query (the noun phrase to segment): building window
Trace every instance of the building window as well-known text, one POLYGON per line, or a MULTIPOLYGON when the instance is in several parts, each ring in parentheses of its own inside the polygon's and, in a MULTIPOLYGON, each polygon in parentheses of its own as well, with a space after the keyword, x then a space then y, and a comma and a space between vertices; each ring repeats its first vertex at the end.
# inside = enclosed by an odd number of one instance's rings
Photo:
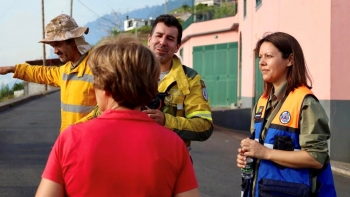
POLYGON ((259 8, 261 6, 262 2, 262 0, 256 0, 256 8, 259 8))
POLYGON ((246 16, 246 8, 247 10, 246 0, 244 0, 244 19, 246 16))
POLYGON ((129 22, 128 20, 128 25, 129 29, 131 27, 133 27, 133 21, 131 20, 129 22))

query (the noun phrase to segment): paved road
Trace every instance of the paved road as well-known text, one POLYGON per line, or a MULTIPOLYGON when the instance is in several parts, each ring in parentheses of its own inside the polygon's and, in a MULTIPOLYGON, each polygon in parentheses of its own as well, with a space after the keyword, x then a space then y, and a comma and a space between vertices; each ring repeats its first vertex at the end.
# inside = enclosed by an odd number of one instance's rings
MULTIPOLYGON (((59 107, 60 103, 59 96, 59 91, 25 103, 0 113, 0 197, 19 197, 34 196, 40 180, 40 176, 45 165, 47 157, 58 134, 60 122, 60 116, 59 107)), ((207 142, 194 142, 192 154, 193 156, 195 169, 200 186, 200 191, 203 197, 233 197, 240 196, 240 171, 235 165, 236 151, 241 138, 245 136, 238 133, 216 129, 212 137, 207 142)), ((338 195, 340 197, 350 196, 349 178, 339 175, 335 175, 335 179, 338 195)))
POLYGON ((14 107, 9 110, 0 113, 0 197, 21 197, 34 196, 41 178, 41 174, 46 163, 48 155, 55 140, 59 132, 60 122, 60 104, 59 91, 14 107))

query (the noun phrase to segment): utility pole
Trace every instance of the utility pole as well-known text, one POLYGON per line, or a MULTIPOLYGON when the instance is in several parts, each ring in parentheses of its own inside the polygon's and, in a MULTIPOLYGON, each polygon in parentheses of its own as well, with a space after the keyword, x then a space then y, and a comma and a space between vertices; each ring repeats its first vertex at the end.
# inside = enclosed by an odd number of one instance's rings
POLYGON ((137 21, 135 21, 135 36, 138 37, 137 26, 138 28, 137 24, 138 25, 137 21))
POLYGON ((192 0, 192 10, 193 22, 196 22, 196 14, 195 11, 196 13, 195 1, 196 0, 192 0))
POLYGON ((165 0, 165 14, 167 14, 167 0, 165 0))
MULTIPOLYGON (((42 36, 44 40, 45 37, 45 23, 44 8, 44 0, 42 0, 42 36)), ((43 45, 43 65, 46 66, 46 50, 44 42, 43 45)), ((47 86, 45 83, 45 91, 47 91, 47 86)))
POLYGON ((73 0, 71 0, 70 7, 70 15, 72 18, 73 6, 73 0))

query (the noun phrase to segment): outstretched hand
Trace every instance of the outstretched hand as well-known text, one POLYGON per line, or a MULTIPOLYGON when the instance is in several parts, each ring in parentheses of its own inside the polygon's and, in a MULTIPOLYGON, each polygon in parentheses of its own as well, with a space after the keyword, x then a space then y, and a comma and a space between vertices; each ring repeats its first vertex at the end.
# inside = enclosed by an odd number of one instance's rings
POLYGON ((3 66, 5 67, 0 67, 0 74, 3 75, 10 73, 16 72, 15 71, 15 66, 3 66))

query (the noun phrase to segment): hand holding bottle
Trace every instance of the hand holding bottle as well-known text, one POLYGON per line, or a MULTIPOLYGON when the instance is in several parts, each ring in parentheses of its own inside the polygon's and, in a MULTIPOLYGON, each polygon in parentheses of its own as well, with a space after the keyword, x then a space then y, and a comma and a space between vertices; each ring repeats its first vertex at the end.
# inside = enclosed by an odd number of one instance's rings
POLYGON ((242 178, 247 179, 248 179, 252 178, 254 173, 253 158, 251 157, 244 156, 244 153, 240 147, 238 150, 239 154, 237 156, 237 166, 241 168, 241 174, 242 178))

